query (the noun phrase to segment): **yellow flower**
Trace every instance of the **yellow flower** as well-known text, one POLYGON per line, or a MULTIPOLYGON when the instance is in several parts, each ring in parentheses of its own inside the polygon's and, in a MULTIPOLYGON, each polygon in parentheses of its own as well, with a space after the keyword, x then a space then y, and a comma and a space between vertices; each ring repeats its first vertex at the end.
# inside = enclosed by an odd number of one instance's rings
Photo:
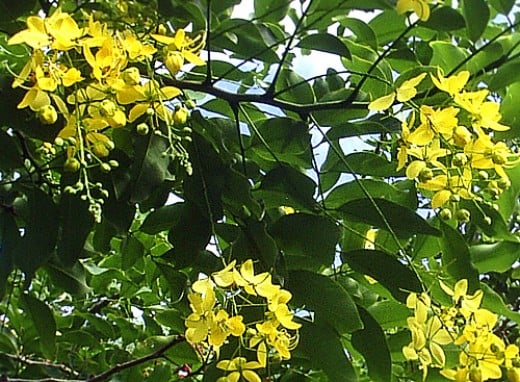
POLYGON ((400 102, 405 102, 415 97, 417 93, 417 89, 416 88, 424 78, 426 75, 426 73, 422 73, 422 74, 405 81, 393 92, 389 94, 382 97, 376 99, 369 104, 368 106, 368 110, 379 111, 385 110, 391 107, 395 99, 400 102))
POLYGON ((261 382, 261 378, 259 376, 254 370, 264 367, 257 361, 247 361, 247 359, 243 357, 237 357, 231 360, 223 360, 217 363, 217 368, 231 373, 225 376, 218 379, 217 382, 235 382, 239 381, 241 377, 250 382, 261 382))
POLYGON ((452 107, 448 107, 437 110, 423 104, 420 109, 420 121, 421 123, 416 130, 412 132, 408 138, 408 141, 419 146, 423 146, 428 144, 439 134, 443 135, 448 140, 452 135, 454 130, 458 124, 457 116, 459 109, 452 107))
POLYGON ((501 178, 508 179, 508 176, 503 167, 508 167, 515 164, 514 161, 510 160, 512 154, 508 146, 503 142, 493 143, 491 139, 488 135, 483 134, 479 136, 477 140, 467 145, 465 150, 471 158, 471 165, 477 169, 494 169, 501 178))
POLYGON ((200 51, 204 45, 204 39, 200 36, 194 40, 188 37, 183 29, 178 29, 176 32, 174 37, 171 37, 159 34, 151 34, 152 38, 159 42, 167 45, 165 52, 165 64, 174 76, 178 72, 186 60, 194 65, 201 66, 206 63, 199 56, 200 51))
POLYGON ((455 75, 445 78, 443 75, 442 70, 438 67, 437 77, 431 75, 431 78, 434 84, 438 89, 443 91, 454 97, 460 93, 466 84, 469 79, 470 75, 469 71, 462 71, 455 75))
POLYGON ((428 3, 430 2, 427 0, 398 0, 396 5, 396 9, 399 14, 401 14, 411 10, 423 21, 427 21, 430 16, 430 9, 428 3))
POLYGON ((95 55, 92 52, 90 46, 85 44, 83 48, 84 57, 92 69, 92 74, 94 78, 101 82, 101 81, 110 77, 117 78, 126 65, 127 63, 127 57, 123 50, 118 47, 115 41, 111 38, 105 38, 102 45, 95 55))
POLYGON ((129 122, 133 122, 138 118, 146 113, 148 109, 153 109, 156 114, 165 122, 172 122, 172 113, 165 104, 165 102, 181 94, 180 89, 170 86, 161 87, 157 81, 152 80, 143 85, 137 85, 134 87, 136 91, 136 96, 133 100, 130 98, 124 101, 127 103, 135 103, 129 113, 129 122))
POLYGON ((150 45, 144 44, 139 40, 135 34, 131 31, 126 30, 121 37, 121 43, 124 49, 128 53, 128 58, 132 61, 140 61, 145 58, 149 58, 156 52, 156 48, 150 45))
POLYGON ((503 125, 499 123, 501 116, 499 112, 500 105, 498 103, 490 101, 486 101, 489 91, 485 89, 472 92, 463 92, 456 95, 454 99, 456 103, 468 111, 473 116, 472 125, 481 136, 481 128, 488 128, 497 131, 505 131, 510 129, 510 127, 503 125))
POLYGON ((471 170, 465 167, 461 175, 451 175, 445 174, 434 176, 432 179, 425 182, 420 182, 418 187, 427 190, 436 191, 431 200, 431 206, 435 209, 440 207, 450 200, 452 195, 457 195, 467 200, 472 200, 471 186, 472 178, 471 170))
POLYGON ((31 16, 26 19, 27 29, 21 31, 12 36, 8 41, 8 45, 24 43, 35 49, 40 49, 49 46, 53 49, 60 50, 69 50, 76 46, 79 38, 84 34, 84 30, 80 29, 74 19, 67 13, 62 12, 58 7, 50 17, 43 19, 38 16, 31 16))
POLYGON ((483 296, 483 291, 479 289, 472 295, 467 295, 468 287, 468 279, 461 279, 455 284, 453 290, 442 281, 439 282, 441 287, 445 293, 452 297, 453 302, 454 306, 458 307, 463 315, 467 317, 472 313, 476 312, 480 306, 483 296))
POLYGON ((407 149, 407 154, 418 159, 413 161, 408 166, 406 170, 406 174, 409 179, 419 178, 421 181, 421 172, 429 166, 427 165, 431 165, 435 168, 445 170, 445 166, 437 160, 438 158, 443 157, 449 154, 448 149, 441 149, 439 139, 434 139, 430 146, 426 146, 417 148, 411 148, 407 149))

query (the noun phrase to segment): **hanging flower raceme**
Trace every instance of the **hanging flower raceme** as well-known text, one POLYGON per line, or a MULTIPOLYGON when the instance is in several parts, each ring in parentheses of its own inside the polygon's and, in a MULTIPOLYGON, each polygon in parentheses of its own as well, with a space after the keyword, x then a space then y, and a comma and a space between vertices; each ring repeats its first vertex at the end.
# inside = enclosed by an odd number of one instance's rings
POLYGON ((507 131, 509 127, 500 123, 499 103, 489 100, 489 92, 486 88, 475 91, 467 90, 470 74, 466 70, 445 78, 440 68, 435 75, 430 75, 431 83, 446 97, 440 108, 427 105, 417 105, 417 88, 425 78, 424 73, 403 82, 393 93, 374 100, 369 105, 369 109, 375 111, 387 110, 394 112, 393 106, 396 101, 401 104, 401 112, 407 117, 402 123, 402 130, 398 142, 397 152, 398 170, 406 169, 406 177, 417 180, 417 185, 423 196, 431 199, 431 207, 437 210, 442 219, 450 219, 455 216, 461 224, 470 220, 469 210, 460 207, 460 200, 471 200, 491 205, 510 184, 507 170, 517 165, 520 160, 519 155, 511 150, 506 143, 495 139, 494 131, 507 131))
POLYGON ((441 305, 433 302, 431 297, 426 293, 419 294, 411 293, 407 300, 407 306, 413 310, 413 316, 408 318, 407 322, 411 335, 412 341, 402 349, 403 354, 408 361, 417 362, 425 380, 430 369, 435 368, 441 369, 440 374, 449 380, 460 382, 488 381, 498 379, 505 375, 512 381, 516 381, 520 359, 519 350, 516 345, 506 345, 503 339, 493 332, 499 318, 499 316, 480 306, 483 296, 483 290, 477 290, 472 294, 468 294, 468 281, 464 279, 458 281, 453 288, 440 281, 441 288, 452 300, 452 305, 441 305), (458 357, 448 360, 445 354, 449 352, 458 352, 458 357))
POLYGON ((234 346, 236 354, 244 353, 254 355, 254 361, 242 356, 227 360, 220 360, 216 367, 228 373, 218 381, 238 381, 241 377, 247 381, 260 381, 260 369, 266 369, 268 359, 286 360, 291 358, 291 352, 298 343, 297 331, 302 325, 294 321, 294 315, 288 305, 292 297, 290 292, 273 283, 271 274, 267 272, 255 273, 253 261, 247 260, 239 266, 233 261, 221 270, 206 278, 196 281, 192 286, 192 291, 188 296, 192 312, 185 320, 187 340, 194 344, 200 344, 219 355, 222 346, 234 346), (251 322, 245 322, 242 312, 252 308, 256 309, 262 306, 264 315, 251 322), (230 341, 234 336, 239 341, 230 341))
MULTIPOLYGON (((203 33, 192 40, 183 29, 176 30, 174 37, 150 34, 150 25, 135 19, 131 26, 112 21, 102 22, 103 15, 99 10, 95 14, 81 14, 80 20, 56 7, 46 16, 29 16, 26 21, 27 28, 15 34, 8 40, 8 44, 25 44, 31 48, 31 55, 19 74, 14 74, 13 87, 25 89, 26 93, 18 104, 19 109, 27 108, 34 112, 35 120, 45 125, 61 124, 54 149, 49 151, 53 156, 65 156, 64 172, 80 172, 78 187, 66 187, 71 192, 83 192, 95 211, 100 211, 102 199, 92 196, 91 188, 100 183, 89 181, 89 169, 98 166, 105 173, 119 164, 109 156, 114 148, 113 129, 130 128, 139 134, 151 131, 168 142, 164 154, 184 167, 188 175, 192 171, 185 145, 189 140, 189 129, 185 129, 189 116, 188 108, 181 107, 182 101, 176 98, 182 94, 181 89, 164 86, 152 63, 158 59, 163 59, 166 65, 176 57, 179 69, 187 62, 201 66, 205 62, 198 56, 204 45, 203 33), (158 42, 166 45, 160 54, 155 47, 158 42), (174 118, 173 109, 183 111, 174 118), (146 130, 133 125, 144 125, 146 130)), ((107 190, 100 190, 104 196, 107 190)))

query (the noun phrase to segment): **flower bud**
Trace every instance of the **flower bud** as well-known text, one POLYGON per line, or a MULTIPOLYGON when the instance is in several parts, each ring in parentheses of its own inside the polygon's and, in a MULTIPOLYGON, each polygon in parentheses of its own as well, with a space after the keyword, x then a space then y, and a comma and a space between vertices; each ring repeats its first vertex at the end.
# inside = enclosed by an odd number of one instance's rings
POLYGON ((147 135, 149 131, 149 126, 145 123, 141 123, 136 126, 136 132, 140 135, 147 135))
POLYGON ((100 166, 100 170, 105 173, 107 173, 111 171, 111 166, 107 163, 101 163, 100 166))
POLYGON ((176 126, 183 126, 186 122, 188 118, 189 114, 189 110, 184 107, 179 107, 181 108, 176 109, 173 115, 173 120, 176 126))
POLYGON ((138 85, 140 82, 141 77, 138 68, 134 67, 130 67, 123 71, 121 76, 126 85, 133 86, 138 85))
POLYGON ((457 126, 454 130, 453 137, 455 144, 460 147, 463 147, 471 141, 472 137, 472 136, 469 130, 464 126, 457 126))
POLYGON ((165 24, 159 24, 157 28, 157 34, 164 35, 168 34, 167 33, 167 30, 165 26, 163 25, 165 24))
POLYGON ((63 167, 65 172, 77 172, 80 168, 80 162, 75 158, 67 158, 65 162, 63 167))
POLYGON ((454 203, 456 203, 460 202, 461 198, 460 199, 460 195, 456 194, 451 194, 449 200, 454 203))
POLYGON ((180 52, 176 51, 172 52, 168 52, 165 58, 164 59, 164 63, 167 68, 170 72, 173 75, 177 74, 180 70, 184 62, 184 58, 180 52))
POLYGON ((51 105, 46 105, 37 110, 37 115, 39 119, 42 124, 46 124, 48 125, 53 124, 57 121, 58 115, 56 109, 51 105))
POLYGON ((113 117, 117 110, 117 106, 113 101, 106 99, 100 103, 99 110, 101 116, 106 117, 113 117))
POLYGON ((419 181, 422 183, 424 183, 432 179, 433 179, 433 171, 429 168, 423 168, 425 169, 421 170, 418 176, 419 181))
POLYGON ((452 166, 457 167, 462 167, 466 165, 468 161, 468 157, 463 153, 456 153, 452 159, 452 166))
POLYGON ((64 145, 65 142, 64 141, 61 137, 56 137, 54 141, 54 143, 55 145, 60 147, 64 145))
POLYGON ((500 189, 504 190, 510 187, 511 185, 511 183, 509 179, 505 178, 500 178, 502 179, 498 180, 497 185, 500 189))
POLYGON ((474 382, 482 382, 483 380, 482 376, 482 372, 479 368, 473 367, 472 367, 469 372, 468 378, 469 376, 469 381, 474 382))
POLYGON ((442 220, 450 220, 452 217, 452 213, 450 209, 446 208, 445 208, 440 211, 439 216, 442 220))
POLYGON ((107 163, 113 168, 118 168, 119 166, 119 162, 116 160, 111 160, 107 163))
POLYGON ((479 177, 483 180, 487 180, 489 178, 489 174, 488 172, 484 170, 480 170, 478 173, 479 177))
POLYGON ((471 214, 470 213, 467 209, 459 209, 456 213, 456 218, 459 222, 464 223, 466 223, 470 221, 471 214))
POLYGON ((492 159, 493 163, 498 165, 502 165, 506 163, 507 163, 507 157, 504 153, 498 152, 494 153, 493 152, 492 159))

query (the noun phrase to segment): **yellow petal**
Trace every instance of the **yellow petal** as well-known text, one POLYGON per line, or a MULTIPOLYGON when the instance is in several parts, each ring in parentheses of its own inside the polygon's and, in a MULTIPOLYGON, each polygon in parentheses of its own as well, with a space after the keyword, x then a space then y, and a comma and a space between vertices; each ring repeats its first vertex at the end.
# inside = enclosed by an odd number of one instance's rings
POLYGON ((395 99, 396 94, 394 92, 392 93, 387 95, 376 99, 373 101, 368 105, 368 109, 374 111, 381 111, 386 110, 391 107, 395 99))

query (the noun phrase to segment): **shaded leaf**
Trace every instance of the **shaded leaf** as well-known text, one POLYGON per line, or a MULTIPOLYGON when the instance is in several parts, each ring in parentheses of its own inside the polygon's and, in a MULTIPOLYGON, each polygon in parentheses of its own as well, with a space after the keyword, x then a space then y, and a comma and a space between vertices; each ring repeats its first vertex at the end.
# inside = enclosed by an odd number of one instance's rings
POLYGON ((93 215, 88 210, 88 202, 81 200, 79 196, 64 192, 61 197, 59 206, 60 218, 60 230, 57 245, 57 253, 60 260, 65 267, 72 266, 79 258, 84 246, 86 240, 93 227, 94 221, 93 215))
POLYGON ((368 311, 358 305, 358 311, 363 323, 363 329, 352 333, 352 345, 362 354, 366 361, 369 375, 373 381, 387 382, 391 380, 391 374, 392 362, 386 339, 385 334, 381 327, 368 311))
POLYGON ((327 218, 314 215, 298 213, 283 216, 279 219, 270 227, 269 231, 285 255, 285 260, 289 269, 306 269, 321 265, 330 265, 334 261, 336 245, 339 238, 339 229, 334 222, 327 218))
POLYGON ((141 231, 150 234, 156 234, 163 231, 170 229, 174 223, 178 222, 181 213, 183 208, 185 208, 184 203, 177 203, 175 204, 165 205, 151 212, 147 215, 140 228, 141 231))
POLYGON ((41 350, 48 358, 53 358, 55 350, 56 326, 55 320, 50 309, 46 304, 30 294, 24 293, 20 297, 28 316, 33 323, 39 336, 41 345, 41 350))
POLYGON ((29 217, 25 227, 25 233, 15 250, 16 254, 14 257, 16 263, 26 274, 31 275, 42 265, 46 263, 50 257, 55 246, 58 234, 59 211, 49 195, 38 189, 33 189, 27 193, 29 217))
POLYGON ((266 208, 282 206, 289 206, 298 209, 302 208, 309 209, 314 209, 315 205, 314 195, 316 187, 315 182, 306 175, 292 167, 286 166, 281 166, 273 169, 264 176, 258 189, 254 192, 256 197, 262 200, 266 208))
POLYGON ((308 322, 300 330, 300 339, 298 347, 295 351, 302 352, 310 361, 315 368, 323 370, 328 377, 330 381, 345 382, 357 382, 358 380, 353 367, 350 361, 347 357, 342 344, 338 335, 332 326, 322 323, 321 324, 308 322))
POLYGON ((308 35, 301 39, 301 40, 297 46, 301 48, 312 50, 316 50, 320 51, 334 54, 338 55, 342 57, 351 58, 351 55, 346 45, 337 36, 327 33, 317 33, 315 34, 308 35))
POLYGON ((438 236, 440 232, 412 210, 387 200, 376 198, 371 200, 367 198, 350 201, 341 206, 339 210, 344 213, 347 218, 357 222, 363 222, 382 229, 389 230, 389 228, 399 237, 408 237, 417 234, 422 234, 438 236))
POLYGON ((474 245, 469 248, 471 255, 471 261, 477 269, 479 273, 498 272, 506 272, 511 269, 514 263, 520 259, 520 243, 504 241, 500 241, 492 244, 484 244, 474 245))
POLYGON ((448 272, 455 280, 467 279, 469 292, 471 293, 477 289, 479 285, 479 273, 474 267, 470 260, 470 252, 462 234, 447 224, 443 223, 440 228, 442 232, 441 244, 442 254, 442 261, 448 272))
POLYGON ((486 28, 489 21, 490 16, 490 12, 488 4, 485 0, 462 0, 462 8, 465 20, 469 38, 474 42, 479 39, 482 34, 486 28))
POLYGON ((341 334, 355 331, 362 328, 362 322, 357 311, 356 305, 349 294, 339 283, 328 277, 308 271, 299 270, 289 272, 287 287, 294 295, 294 305, 303 305, 307 309, 315 312, 315 318, 316 322, 324 322, 333 327, 341 334))
POLYGON ((361 249, 342 253, 342 260, 346 262, 356 271, 369 276, 375 279, 391 292, 394 297, 401 302, 405 302, 410 292, 422 292, 422 287, 421 282, 415 273, 407 266, 394 257, 386 253, 376 250, 361 249))
POLYGON ((442 6, 434 9, 431 13, 430 17, 427 21, 419 23, 420 25, 428 28, 440 31, 452 31, 464 28, 466 24, 464 19, 461 14, 450 6, 442 6))

